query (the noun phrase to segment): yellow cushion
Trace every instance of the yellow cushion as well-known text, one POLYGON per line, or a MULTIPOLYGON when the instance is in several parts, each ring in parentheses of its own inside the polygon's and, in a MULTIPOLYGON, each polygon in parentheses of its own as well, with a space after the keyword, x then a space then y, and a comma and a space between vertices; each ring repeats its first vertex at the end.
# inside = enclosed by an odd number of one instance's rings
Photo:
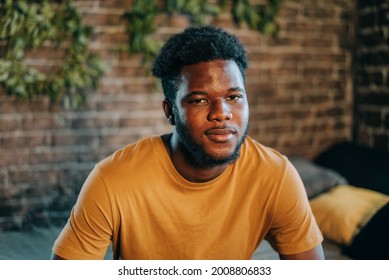
POLYGON ((367 222, 371 219, 373 215, 389 201, 389 196, 384 194, 367 189, 346 185, 340 185, 327 192, 320 195, 310 201, 311 207, 319 227, 325 237, 338 243, 347 245, 351 243, 352 239, 367 222))

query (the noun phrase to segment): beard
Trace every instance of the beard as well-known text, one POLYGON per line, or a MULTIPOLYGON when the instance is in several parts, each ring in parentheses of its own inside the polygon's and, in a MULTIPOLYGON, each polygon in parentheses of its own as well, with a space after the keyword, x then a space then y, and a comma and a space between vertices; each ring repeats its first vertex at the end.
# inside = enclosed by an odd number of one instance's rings
POLYGON ((193 159, 196 166, 203 168, 209 168, 218 166, 230 163, 235 161, 239 158, 241 145, 243 144, 248 133, 249 125, 246 126, 245 131, 243 135, 239 140, 236 146, 231 154, 223 157, 217 157, 210 154, 205 151, 204 145, 195 143, 186 126, 181 122, 181 121, 177 114, 175 117, 175 127, 177 134, 185 149, 185 153, 187 157, 193 159))

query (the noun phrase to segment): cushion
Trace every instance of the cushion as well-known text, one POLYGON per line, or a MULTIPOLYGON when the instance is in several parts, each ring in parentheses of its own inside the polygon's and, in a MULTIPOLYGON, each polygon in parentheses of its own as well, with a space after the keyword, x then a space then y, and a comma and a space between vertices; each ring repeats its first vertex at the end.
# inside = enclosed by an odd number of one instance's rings
POLYGON ((304 184, 308 197, 308 198, 312 198, 338 185, 348 184, 347 180, 342 176, 338 173, 330 169, 319 166, 302 157, 294 156, 289 158, 292 163, 295 167, 299 174, 304 184))
POLYGON ((364 227, 380 208, 389 202, 389 196, 381 193, 366 189, 348 185, 340 185, 323 194, 309 201, 319 227, 322 232, 324 237, 340 244, 349 245, 356 234, 364 227))
POLYGON ((318 156, 314 161, 318 165, 326 167, 336 171, 346 178, 350 185, 367 188, 376 191, 389 195, 389 178, 388 174, 389 158, 389 151, 374 150, 370 148, 358 146, 351 143, 344 142, 336 144, 318 156))
POLYGON ((365 260, 388 260, 389 258, 389 203, 381 208, 361 230, 354 238, 350 246, 346 247, 343 251, 344 254, 354 259, 365 260))

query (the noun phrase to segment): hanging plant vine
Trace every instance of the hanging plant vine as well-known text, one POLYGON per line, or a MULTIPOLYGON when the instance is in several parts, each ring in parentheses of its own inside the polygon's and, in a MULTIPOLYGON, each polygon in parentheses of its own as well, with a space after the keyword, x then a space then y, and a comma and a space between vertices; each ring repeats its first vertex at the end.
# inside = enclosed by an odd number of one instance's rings
POLYGON ((189 19, 191 24, 195 26, 200 26, 204 24, 207 19, 216 17, 229 6, 232 17, 234 21, 238 26, 244 24, 253 29, 268 35, 273 35, 277 32, 275 20, 278 13, 280 0, 269 0, 267 4, 250 4, 250 0, 218 0, 216 4, 212 4, 209 0, 166 0, 162 1, 158 0, 134 0, 131 8, 123 14, 123 18, 127 20, 127 32, 129 36, 129 52, 133 54, 142 54, 142 63, 147 64, 154 61, 164 41, 153 39, 152 36, 156 29, 156 17, 163 14, 171 15, 176 14, 186 15, 189 19))
POLYGON ((7 1, 0 1, 0 86, 4 87, 7 94, 21 97, 27 100, 31 100, 37 95, 48 95, 53 102, 63 101, 65 107, 76 108, 84 102, 88 89, 96 89, 99 80, 105 71, 101 60, 88 49, 89 39, 92 33, 92 29, 82 24, 80 14, 72 1, 59 1, 55 3, 47 1, 7 1), (61 65, 56 69, 51 69, 46 73, 26 64, 24 60, 26 51, 47 45, 65 53, 61 65))

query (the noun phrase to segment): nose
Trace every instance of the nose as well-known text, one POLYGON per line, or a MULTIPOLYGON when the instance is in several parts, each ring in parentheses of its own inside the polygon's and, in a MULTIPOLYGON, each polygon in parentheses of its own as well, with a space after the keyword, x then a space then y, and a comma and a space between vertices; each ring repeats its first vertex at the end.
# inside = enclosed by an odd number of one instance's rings
POLYGON ((210 107, 210 111, 208 115, 208 120, 211 121, 223 122, 223 121, 232 119, 232 115, 229 104, 227 104, 227 102, 223 100, 219 100, 212 102, 212 103, 210 107))

